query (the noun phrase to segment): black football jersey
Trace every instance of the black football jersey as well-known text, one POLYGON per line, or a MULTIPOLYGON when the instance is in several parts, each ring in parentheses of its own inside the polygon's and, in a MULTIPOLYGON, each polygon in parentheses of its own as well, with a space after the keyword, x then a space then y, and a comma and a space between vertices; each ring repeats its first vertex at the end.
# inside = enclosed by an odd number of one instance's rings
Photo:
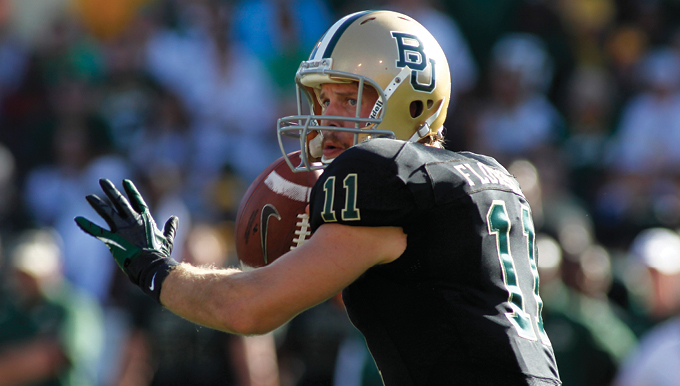
POLYGON ((407 247, 403 255, 391 263, 372 267, 342 292, 350 320, 363 334, 386 385, 560 385, 559 376, 551 345, 542 325, 537 256, 531 210, 515 179, 492 158, 465 152, 458 153, 391 139, 371 139, 347 150, 328 166, 312 190, 310 208, 312 229, 316 229, 324 223, 337 223, 356 226, 399 226, 407 235, 407 247))

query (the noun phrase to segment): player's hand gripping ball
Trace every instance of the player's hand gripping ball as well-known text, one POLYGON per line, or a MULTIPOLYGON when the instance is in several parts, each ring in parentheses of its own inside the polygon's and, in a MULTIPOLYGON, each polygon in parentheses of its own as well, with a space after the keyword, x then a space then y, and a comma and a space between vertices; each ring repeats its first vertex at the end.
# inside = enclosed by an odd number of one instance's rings
MULTIPOLYGON (((321 170, 293 173, 282 156, 265 169, 248 188, 241 202, 237 213, 235 234, 236 252, 242 265, 255 268, 267 265, 285 253, 304 243, 311 235, 308 216, 305 211, 312 188, 322 172, 321 170)), ((300 162, 299 151, 288 155, 295 166, 300 162)))

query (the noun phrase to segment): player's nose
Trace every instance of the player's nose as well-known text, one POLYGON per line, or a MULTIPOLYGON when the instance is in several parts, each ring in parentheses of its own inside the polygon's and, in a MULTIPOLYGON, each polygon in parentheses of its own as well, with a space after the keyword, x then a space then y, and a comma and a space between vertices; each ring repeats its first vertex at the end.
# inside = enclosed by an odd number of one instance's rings
MULTIPOLYGON (((343 127, 343 121, 336 119, 322 119, 320 123, 322 126, 335 127, 343 127)), ((330 131, 323 131, 322 129, 322 134, 326 134, 330 131)))

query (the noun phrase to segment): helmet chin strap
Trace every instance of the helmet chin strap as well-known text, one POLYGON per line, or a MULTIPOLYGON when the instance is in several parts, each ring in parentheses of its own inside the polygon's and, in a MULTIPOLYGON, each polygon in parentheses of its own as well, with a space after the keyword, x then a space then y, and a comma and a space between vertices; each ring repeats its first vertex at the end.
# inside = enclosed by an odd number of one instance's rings
POLYGON ((393 79, 390 83, 384 90, 385 100, 381 101, 379 98, 376 102, 370 113, 369 118, 374 119, 378 116, 378 114, 394 92, 399 86, 405 80, 410 76, 411 70, 409 67, 404 67, 393 79))
POLYGON ((323 164, 328 164, 334 160, 332 159, 328 159, 323 153, 322 145, 323 141, 323 132, 318 130, 318 135, 309 141, 309 147, 310 155, 314 158, 319 158, 323 164))
POLYGON ((318 133, 313 139, 308 142, 309 155, 313 158, 323 158, 323 151, 322 147, 323 137, 323 133, 319 130, 318 133))

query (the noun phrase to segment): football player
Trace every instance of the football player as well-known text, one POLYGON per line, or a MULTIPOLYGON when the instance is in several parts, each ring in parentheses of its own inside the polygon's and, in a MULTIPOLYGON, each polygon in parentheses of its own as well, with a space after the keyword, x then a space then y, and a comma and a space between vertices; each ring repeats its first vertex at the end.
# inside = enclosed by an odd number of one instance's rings
POLYGON ((492 158, 470 153, 457 153, 442 149, 442 130, 450 94, 450 77, 445 55, 428 30, 406 15, 387 11, 367 11, 350 14, 332 25, 297 71, 299 115, 279 119, 278 135, 300 138, 302 164, 288 164, 295 169, 326 168, 311 193, 310 214, 314 234, 308 241, 265 267, 246 272, 235 269, 206 269, 178 263, 170 257, 177 219, 172 217, 161 232, 157 228, 144 201, 130 181, 123 181, 128 200, 106 179, 100 184, 112 203, 112 207, 92 194, 86 198, 111 227, 108 231, 79 216, 75 222, 88 233, 104 241, 129 278, 168 309, 196 323, 237 334, 263 334, 276 328, 301 312, 341 292, 351 321, 363 334, 386 385, 557 385, 561 384, 551 345, 543 327, 534 229, 531 210, 516 180, 492 158))

